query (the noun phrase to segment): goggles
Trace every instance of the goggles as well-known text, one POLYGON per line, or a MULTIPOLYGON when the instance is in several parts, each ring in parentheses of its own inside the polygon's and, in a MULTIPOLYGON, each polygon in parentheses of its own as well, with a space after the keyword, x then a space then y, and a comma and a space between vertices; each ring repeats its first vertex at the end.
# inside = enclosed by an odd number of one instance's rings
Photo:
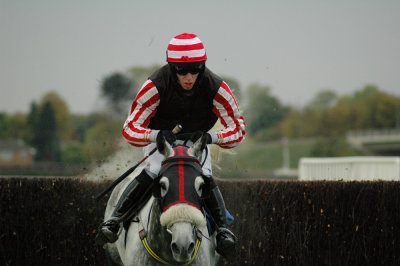
POLYGON ((193 75, 200 73, 204 68, 205 65, 204 62, 198 62, 194 63, 186 63, 178 64, 174 63, 170 64, 174 72, 180 75, 186 75, 189 73, 193 75))

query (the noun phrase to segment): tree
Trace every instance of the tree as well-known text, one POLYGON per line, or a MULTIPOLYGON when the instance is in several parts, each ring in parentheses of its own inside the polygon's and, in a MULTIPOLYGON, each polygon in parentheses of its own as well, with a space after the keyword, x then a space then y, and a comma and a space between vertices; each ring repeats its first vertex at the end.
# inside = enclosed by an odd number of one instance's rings
POLYGON ((10 115, 4 112, 5 113, 0 113, 0 138, 19 139, 21 139, 28 143, 29 143, 29 137, 31 133, 29 128, 27 126, 27 115, 19 112, 10 115))
POLYGON ((301 119, 302 117, 301 111, 297 109, 291 108, 288 112, 285 118, 281 121, 280 126, 279 124, 281 134, 284 136, 291 138, 299 137, 303 135, 303 128, 304 124, 301 119))
POLYGON ((140 66, 133 67, 128 70, 128 73, 131 78, 132 85, 132 89, 130 95, 131 96, 135 97, 138 91, 144 82, 148 79, 150 75, 156 71, 161 66, 157 65, 152 65, 154 66, 146 67, 138 67, 140 66))
POLYGON ((400 105, 400 99, 386 93, 380 92, 377 86, 367 85, 363 89, 356 91, 352 94, 338 97, 331 91, 323 91, 317 94, 311 102, 303 109, 298 112, 298 113, 291 111, 280 124, 282 134, 293 137, 297 133, 297 137, 323 136, 328 137, 334 137, 343 136, 350 130, 378 128, 392 128, 398 125, 400 105))
POLYGON ((109 104, 112 109, 116 114, 121 114, 124 110, 124 105, 129 98, 129 94, 131 87, 131 82, 130 78, 123 74, 118 72, 116 72, 104 78, 101 85, 102 96, 106 98, 109 104))
POLYGON ((73 114, 71 115, 72 127, 72 134, 71 136, 73 141, 76 141, 82 143, 84 142, 85 135, 87 130, 94 125, 89 123, 90 117, 90 116, 94 114, 89 115, 83 114, 73 114))
POLYGON ((107 101, 111 109, 114 113, 120 120, 125 119, 130 109, 129 110, 130 105, 144 82, 145 82, 154 71, 159 68, 158 64, 150 67, 133 67, 128 70, 126 74, 125 73, 117 72, 111 74, 102 79, 101 90, 102 95, 107 101))
POLYGON ((353 103, 355 104, 359 102, 361 102, 379 93, 379 89, 374 85, 366 85, 363 89, 356 91, 352 97, 353 103))
POLYGON ((315 157, 323 157, 344 156, 352 156, 361 155, 359 151, 354 150, 347 144, 346 140, 342 137, 330 137, 326 138, 318 138, 317 140, 311 149, 310 154, 310 156, 315 157))
POLYGON ((323 110, 332 107, 336 102, 338 98, 337 94, 334 91, 330 90, 324 90, 317 93, 317 94, 308 105, 308 108, 318 111, 319 110, 323 110))
POLYGON ((71 124, 71 118, 68 106, 66 102, 61 97, 58 93, 54 91, 50 91, 43 96, 40 102, 39 107, 39 113, 43 109, 45 104, 50 103, 51 106, 54 113, 55 119, 55 126, 56 134, 60 140, 66 141, 70 140, 71 136, 72 129, 71 124))
POLYGON ((26 139, 27 143, 32 144, 36 141, 34 140, 36 131, 39 130, 38 125, 39 109, 37 104, 35 103, 37 102, 31 102, 30 109, 30 111, 27 117, 26 126, 28 130, 29 133, 26 139))
POLYGON ((61 157, 61 161, 64 163, 68 163, 72 164, 77 163, 86 163, 89 161, 84 151, 83 145, 82 145, 78 143, 68 143, 63 151, 62 150, 61 157))
POLYGON ((37 150, 37 154, 36 159, 43 161, 59 161, 60 157, 60 142, 56 132, 57 128, 55 113, 53 109, 52 105, 49 101, 45 103, 40 111, 38 118, 37 130, 33 133, 35 134, 33 145, 37 150))
POLYGON ((356 123, 358 127, 363 129, 378 128, 395 128, 397 120, 396 112, 399 105, 400 107, 400 99, 396 98, 385 93, 380 92, 370 96, 357 104, 356 107, 357 114, 358 114, 356 123))
POLYGON ((87 131, 85 138, 84 149, 87 157, 91 160, 104 160, 116 151, 118 142, 122 137, 121 133, 122 129, 120 122, 103 121, 98 123, 87 131))
POLYGON ((120 129, 122 130, 122 123, 117 121, 117 122, 113 119, 109 113, 104 113, 106 112, 101 113, 97 112, 95 113, 74 115, 71 115, 71 120, 73 125, 72 136, 72 140, 83 143, 87 134, 89 130, 98 124, 103 122, 106 123, 113 123, 118 124, 120 129))
POLYGON ((27 128, 26 125, 26 118, 27 118, 26 114, 20 113, 16 113, 14 114, 9 116, 8 128, 8 132, 7 134, 9 138, 21 139, 26 140, 29 133, 27 128))
POLYGON ((258 84, 254 84, 249 87, 248 92, 248 97, 249 101, 246 110, 247 116, 246 114, 249 133, 254 135, 257 131, 275 126, 281 121, 287 112, 287 108, 283 107, 280 102, 276 97, 270 95, 270 88, 258 84))
POLYGON ((0 138, 6 138, 8 137, 9 121, 8 114, 3 112, 1 112, 0 115, 0 138))

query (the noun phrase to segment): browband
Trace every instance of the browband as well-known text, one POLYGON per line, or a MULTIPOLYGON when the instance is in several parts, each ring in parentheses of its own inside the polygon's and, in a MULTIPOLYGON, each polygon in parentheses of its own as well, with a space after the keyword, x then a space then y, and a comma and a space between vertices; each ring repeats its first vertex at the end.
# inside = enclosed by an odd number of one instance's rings
POLYGON ((195 157, 191 156, 175 156, 167 158, 162 162, 162 165, 173 162, 182 161, 194 162, 195 163, 200 164, 199 160, 195 157))

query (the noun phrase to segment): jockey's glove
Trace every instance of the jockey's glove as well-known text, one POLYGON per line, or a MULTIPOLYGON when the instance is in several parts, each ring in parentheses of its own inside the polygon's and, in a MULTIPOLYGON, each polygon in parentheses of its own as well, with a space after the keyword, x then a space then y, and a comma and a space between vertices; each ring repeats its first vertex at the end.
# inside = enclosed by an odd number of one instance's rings
POLYGON ((175 134, 170 130, 162 130, 157 134, 157 138, 156 140, 159 144, 162 139, 163 136, 167 142, 171 145, 175 142, 177 138, 175 134))
POLYGON ((213 142, 212 143, 212 138, 210 134, 208 133, 206 133, 207 143, 208 144, 212 144, 213 142))
POLYGON ((207 140, 207 144, 212 144, 212 138, 210 134, 208 133, 206 133, 202 131, 197 131, 193 133, 192 134, 190 138, 190 139, 193 143, 197 141, 198 139, 204 135, 206 136, 204 136, 207 140))

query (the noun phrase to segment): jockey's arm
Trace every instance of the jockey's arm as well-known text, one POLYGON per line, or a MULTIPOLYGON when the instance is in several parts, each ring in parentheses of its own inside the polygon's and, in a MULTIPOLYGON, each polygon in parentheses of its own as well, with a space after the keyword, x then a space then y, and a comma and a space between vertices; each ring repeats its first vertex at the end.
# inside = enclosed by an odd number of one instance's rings
POLYGON ((138 93, 136 97, 131 106, 130 114, 124 124, 123 131, 123 135, 128 142, 133 146, 142 147, 147 145, 150 143, 155 141, 159 130, 153 130, 146 128, 149 124, 151 117, 153 117, 157 111, 157 107, 160 102, 160 97, 157 89, 152 81, 148 79, 144 84, 138 93))
MULTIPOLYGON (((149 80, 143 84, 132 104, 130 114, 125 122, 123 129, 123 135, 131 145, 141 147, 145 146, 152 142, 155 142, 159 130, 153 130, 146 128, 150 121, 157 111, 157 107, 160 102, 160 97, 158 91, 153 82, 149 80)), ((243 118, 240 114, 239 109, 233 94, 226 83, 223 81, 213 100, 213 111, 219 118, 225 128, 217 132, 210 132, 212 143, 228 149, 237 146, 244 139, 245 131, 245 123, 243 118)))
POLYGON ((213 103, 214 106, 213 111, 219 118, 223 127, 225 128, 217 132, 210 132, 212 143, 216 144, 223 148, 232 148, 236 146, 243 141, 245 134, 245 125, 244 119, 241 115, 235 97, 226 83, 223 81, 217 93, 214 98, 213 103))

